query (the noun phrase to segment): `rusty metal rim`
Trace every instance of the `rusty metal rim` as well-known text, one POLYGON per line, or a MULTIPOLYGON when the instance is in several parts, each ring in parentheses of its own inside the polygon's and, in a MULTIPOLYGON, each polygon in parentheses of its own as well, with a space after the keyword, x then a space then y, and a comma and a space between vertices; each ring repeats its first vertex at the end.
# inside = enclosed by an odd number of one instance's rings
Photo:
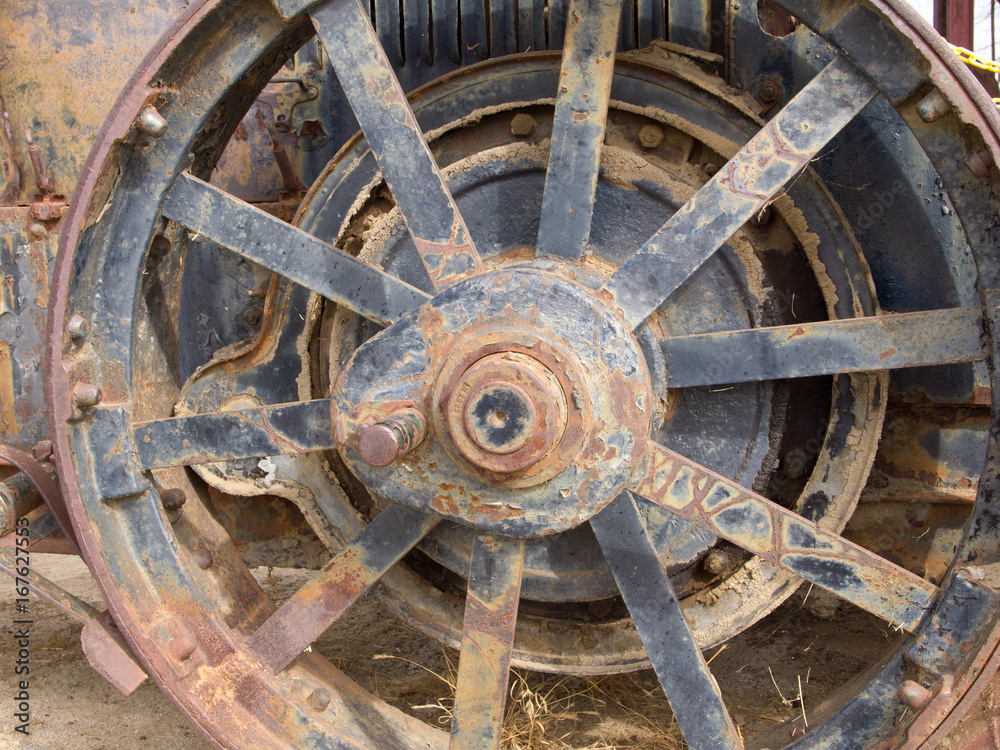
MULTIPOLYGON (((55 428, 53 432, 58 437, 55 446, 58 465, 68 475, 73 474, 68 470, 72 463, 68 440, 62 429, 62 421, 70 416, 67 409, 69 390, 66 374, 59 365, 63 319, 62 314, 66 301, 69 274, 71 270, 71 257, 66 248, 79 232, 86 208, 74 203, 69 229, 64 236, 65 243, 56 272, 57 278, 56 291, 53 295, 49 323, 50 347, 48 367, 50 388, 50 414, 55 428)), ((107 569, 101 569, 96 541, 83 512, 80 494, 75 482, 68 482, 68 490, 71 500, 71 512, 83 539, 84 552, 104 576, 99 576, 102 589, 114 606, 125 609, 123 600, 111 587, 107 579, 107 569)), ((95 154, 94 163, 88 162, 87 176, 78 189, 77 201, 85 189, 94 187, 96 180, 95 164, 108 154, 109 148, 104 146, 102 154, 95 154)), ((112 126, 105 129, 105 136, 116 131, 116 126, 124 122, 124 114, 118 113, 112 126)), ((133 93, 127 98, 129 105, 142 104, 133 93)), ((129 636, 135 646, 138 636, 129 629, 129 636)), ((139 107, 125 110, 137 115, 139 107)), ((216 3, 207 3, 198 10, 204 10, 216 3)), ((161 49, 162 53, 170 46, 168 41, 161 49)), ((990 145, 995 152, 997 144, 995 140, 990 145)), ((156 60, 161 60, 160 55, 153 55, 156 60)), ((138 83, 142 76, 132 79, 138 83)), ((154 653, 156 645, 150 644, 154 653)), ((198 14, 193 11, 190 18, 198 14)))

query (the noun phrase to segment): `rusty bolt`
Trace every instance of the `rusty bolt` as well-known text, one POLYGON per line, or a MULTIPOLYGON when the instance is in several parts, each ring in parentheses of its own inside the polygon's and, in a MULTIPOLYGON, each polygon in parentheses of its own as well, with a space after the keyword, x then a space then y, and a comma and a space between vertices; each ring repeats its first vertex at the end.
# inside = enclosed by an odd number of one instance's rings
POLYGON ((96 385, 85 383, 79 383, 74 390, 73 397, 74 405, 79 409, 91 407, 98 405, 102 398, 102 393, 100 388, 96 385))
POLYGON ((900 686, 897 692, 898 697, 905 705, 914 710, 922 710, 930 701, 933 695, 929 690, 913 680, 906 680, 900 686))
POLYGON ((170 511, 176 511, 181 509, 186 502, 186 494, 181 488, 170 488, 165 490, 161 494, 161 503, 165 510, 170 511))
POLYGON ((260 325, 262 318, 262 311, 260 307, 253 307, 248 309, 244 313, 243 318, 247 325, 255 328, 260 325))
POLYGON ((918 115, 923 122, 930 123, 935 121, 949 112, 951 108, 951 106, 940 91, 935 89, 921 100, 918 104, 916 110, 918 115))
POLYGON ((426 420, 423 414, 415 409, 410 408, 398 410, 389 417, 362 430, 358 437, 358 450, 363 460, 373 466, 387 466, 417 446, 426 437, 427 427, 426 420))
POLYGON ((537 123, 531 115, 524 113, 518 113, 512 118, 511 125, 511 133, 516 136, 521 137, 529 136, 533 132, 537 125, 537 123))
POLYGON ((975 177, 984 178, 988 176, 990 168, 995 164, 992 154, 987 150, 977 150, 968 156, 965 162, 968 167, 975 177))
POLYGON ((329 691, 324 688, 317 688, 308 696, 307 701, 310 707, 317 712, 324 712, 330 705, 332 697, 329 691))
POLYGON ((212 566, 214 560, 211 551, 201 545, 195 548, 193 554, 193 558, 198 567, 203 570, 206 570, 212 566))
POLYGON ((730 563, 729 556, 724 550, 718 549, 714 549, 708 552, 704 559, 703 564, 704 569, 712 575, 720 575, 728 569, 730 563))
POLYGON ((760 84, 757 90, 757 97, 760 102, 767 105, 772 105, 780 100, 782 93, 781 85, 778 81, 771 79, 767 79, 760 84))
POLYGON ((166 133, 168 125, 166 121, 156 108, 150 105, 143 109, 140 113, 137 120, 140 130, 147 135, 153 138, 160 138, 166 133))
POLYGON ((167 644, 167 650, 170 655, 178 661, 185 661, 193 655, 197 648, 197 643, 195 639, 192 635, 186 633, 170 640, 167 644))
POLYGON ((87 321, 79 314, 75 314, 70 319, 67 328, 70 338, 75 341, 79 342, 86 338, 89 328, 87 321))
POLYGON ((646 149, 653 149, 659 146, 664 141, 664 133, 661 127, 651 124, 647 124, 641 128, 638 135, 641 146, 646 149))
POLYGON ((38 222, 32 222, 28 227, 28 234, 35 240, 43 240, 48 234, 47 228, 42 224, 38 222))

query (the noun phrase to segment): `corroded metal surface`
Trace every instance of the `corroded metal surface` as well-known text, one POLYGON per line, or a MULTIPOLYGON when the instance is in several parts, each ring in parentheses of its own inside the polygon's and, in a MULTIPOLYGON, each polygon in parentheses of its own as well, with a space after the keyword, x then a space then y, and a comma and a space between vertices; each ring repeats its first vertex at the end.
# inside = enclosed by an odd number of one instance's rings
POLYGON ((191 465, 220 461, 314 451, 335 447, 329 400, 321 400, 197 415, 136 423, 131 426, 132 439, 139 463, 146 468, 191 465))
POLYGON ((692 750, 742 750, 743 743, 725 707, 718 687, 701 652, 695 642, 675 594, 659 564, 655 549, 650 541, 634 499, 627 492, 620 495, 590 522, 611 568, 688 746, 692 750))
POLYGON ((597 186, 601 150, 604 140, 622 0, 570 0, 563 58, 553 126, 553 140, 546 177, 537 247, 539 254, 572 259, 585 255, 597 186))
POLYGON ((405 218, 414 243, 435 289, 442 289, 482 271, 482 263, 469 235, 468 230, 425 142, 398 80, 360 3, 355 0, 334 0, 312 14, 314 22, 347 96, 380 166, 385 180, 405 218))
MULTIPOLYGON (((237 15, 210 2, 191 11, 185 34, 164 42, 120 104, 81 191, 90 201, 73 209, 50 325, 50 412, 57 429, 55 450, 85 550, 122 625, 183 708, 226 743, 314 748, 335 742, 344 746, 443 745, 443 737, 358 691, 315 655, 304 654, 275 676, 284 657, 257 664, 277 640, 266 635, 269 622, 286 633, 292 626, 257 588, 202 502, 190 475, 171 469, 143 472, 134 457, 132 425, 154 421, 163 427, 182 391, 175 372, 174 314, 183 230, 167 223, 171 241, 161 255, 156 235, 165 229, 157 207, 185 168, 204 178, 254 92, 260 90, 311 30, 307 19, 281 20, 270 6, 245 3, 237 15), (168 129, 141 127, 152 89, 168 129), (177 493, 188 499, 178 515, 177 493)), ((459 282, 431 303, 418 299, 395 315, 355 300, 343 287, 333 298, 393 326, 360 332, 330 413, 343 459, 376 502, 403 487, 415 504, 484 533, 553 534, 580 524, 607 505, 626 481, 641 487, 639 456, 656 412, 670 412, 669 393, 652 393, 650 370, 667 367, 629 331, 646 315, 633 311, 624 324, 584 286, 549 270, 501 271, 459 282), (381 471, 357 458, 354 442, 371 425, 418 404, 429 420, 428 438, 381 471), (492 460, 523 449, 533 437, 538 445, 509 467, 492 460), (516 528, 521 502, 539 517, 516 528), (556 417, 554 434, 542 429, 541 412, 556 417), (455 444, 467 438, 481 453, 462 452, 455 444), (476 368, 477 362, 499 354, 513 357, 476 368)), ((656 467, 674 478, 670 487, 644 487, 659 500, 688 492, 693 520, 878 612, 898 626, 915 631, 905 655, 937 691, 915 722, 897 708, 903 653, 894 651, 870 684, 797 745, 871 747, 903 722, 916 743, 951 710, 958 697, 938 685, 968 685, 990 654, 998 603, 976 568, 996 561, 993 471, 987 470, 953 576, 938 589, 687 460, 673 457, 656 467), (729 505, 706 509, 723 486, 729 505)), ((361 34, 330 40, 341 32, 314 10, 329 53, 339 58, 360 48, 374 64, 373 95, 359 82, 354 101, 400 142, 384 146, 360 117, 411 231, 427 206, 406 207, 421 186, 447 193, 364 15, 350 3, 334 5, 361 34), (418 143, 427 181, 393 183, 391 161, 407 162, 417 153, 390 147, 418 143), (386 110, 401 106, 402 121, 382 122, 386 110)), ((228 398, 284 393, 301 359, 324 365, 322 350, 303 352, 274 332, 285 320, 268 320, 259 340, 275 346, 268 351, 225 352, 208 367, 199 405, 218 412, 228 398), (274 367, 270 380, 260 377, 262 364, 274 367), (240 371, 251 360, 258 372, 240 371)), ((828 445, 852 458, 858 486, 869 465, 850 424, 881 420, 883 379, 836 377, 830 403, 828 445)), ((495 740, 516 615, 466 620, 470 633, 504 631, 483 672, 494 701, 477 713, 495 740)), ((906 48, 889 65, 870 74, 901 107, 930 81, 906 48)), ((989 260, 991 215, 977 201, 990 186, 972 184, 952 203, 966 222, 977 259, 989 260)), ((895 33, 869 5, 857 4, 832 18, 836 33, 895 33)), ((441 288, 479 265, 478 256, 452 277, 444 257, 414 230, 414 250, 441 288)), ((865 299, 839 294, 844 285, 815 303, 811 315, 875 315, 865 299)), ((450 197, 435 224, 459 250, 452 258, 474 258, 450 197)), ((516 587, 493 597, 476 566, 485 558, 474 553, 469 599, 517 605, 516 587)), ((634 295, 655 307, 664 299, 647 293, 659 280, 642 278, 634 285, 609 286, 627 311, 634 295)), ((769 218, 757 212, 779 185, 747 184, 761 234, 769 218)), ((692 159, 685 199, 700 183, 693 172, 725 161, 707 150, 692 159)), ((362 582, 393 573, 403 545, 390 551, 362 582)), ((946 147, 940 162, 949 186, 966 163, 946 147)), ((300 462, 300 477, 324 477, 327 466, 307 454, 300 462)), ((683 140, 671 132, 638 141, 653 150, 683 140)), ((791 124, 836 130, 842 117, 819 123, 806 117, 791 124)), ((710 254, 732 233, 727 230, 693 254, 710 254)), ((316 319, 307 308, 283 307, 279 315, 316 319)), ((849 276, 855 269, 847 262, 829 264, 830 274, 849 276)), ((373 506, 365 508, 373 538, 380 527, 373 506)), ((527 545, 516 539, 506 543, 520 561, 527 545)), ((333 524, 319 509, 310 520, 319 527, 333 524)), ((278 318, 273 296, 261 316, 278 318)), ((408 37, 410 50, 424 48, 428 40, 408 37)), ((870 71, 864 49, 850 57, 870 71)), ((494 23, 493 43, 509 42, 494 23)), ((865 83, 849 108, 872 92, 865 83)), ((521 561, 503 570, 520 579, 521 561)), ((334 570, 358 582, 350 565, 334 570)), ((828 262, 809 257, 813 269, 828 262)))
POLYGON ((629 325, 637 326, 688 278, 739 228, 762 211, 775 194, 804 169, 809 162, 875 95, 875 86, 846 59, 839 58, 820 73, 772 120, 731 159, 647 242, 624 264, 604 286, 607 295, 621 309, 629 325))
POLYGON ((434 527, 440 519, 399 505, 392 505, 365 527, 361 535, 337 554, 332 561, 269 618, 247 641, 246 648, 275 673, 282 670, 317 638, 390 567, 397 562, 434 527))
POLYGON ((648 443, 643 475, 634 479, 629 489, 659 505, 673 511, 773 563, 783 567, 908 631, 914 631, 940 591, 936 586, 756 494, 654 443, 648 443))
POLYGON ((383 324, 391 323, 427 298, 424 293, 367 265, 321 241, 190 175, 180 175, 170 192, 164 207, 164 215, 181 223, 197 234, 202 235, 371 319, 383 324))
POLYGON ((455 705, 450 750, 500 750, 512 648, 514 641, 525 547, 524 540, 479 533, 474 541, 465 608, 463 637, 455 693, 455 705))
POLYGON ((521 536, 555 532, 576 526, 609 502, 623 484, 648 435, 651 415, 647 368, 637 344, 619 320, 579 286, 553 275, 527 271, 508 271, 485 275, 454 287, 358 349, 342 371, 334 393, 336 437, 346 463, 369 488, 385 497, 486 530, 521 536), (434 433, 402 459, 385 468, 373 467, 358 457, 355 440, 362 427, 408 405, 433 416, 434 433), (525 433, 525 443, 504 454, 511 445, 490 445, 467 434, 465 405, 488 407, 492 396, 475 399, 481 388, 490 384, 507 393, 525 414, 505 416, 497 434, 516 429, 525 433), (536 391, 521 402, 514 392, 536 391), (450 399, 466 398, 452 411, 450 399), (565 405, 560 411, 553 403, 561 399, 565 405), (527 417, 530 404, 536 417, 527 417), (492 363, 490 354, 502 355, 492 363))
POLYGON ((982 360, 987 356, 982 340, 982 308, 945 310, 737 331, 664 339, 662 347, 672 387, 683 387, 913 367, 982 360))

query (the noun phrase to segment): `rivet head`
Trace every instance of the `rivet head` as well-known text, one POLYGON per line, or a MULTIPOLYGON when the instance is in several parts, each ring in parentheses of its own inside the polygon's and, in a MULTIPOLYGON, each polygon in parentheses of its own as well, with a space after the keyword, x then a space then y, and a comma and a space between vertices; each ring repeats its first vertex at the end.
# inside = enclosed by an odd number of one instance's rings
POLYGON ((28 232, 32 239, 37 240, 42 240, 48 235, 48 231, 44 225, 38 222, 32 222, 28 227, 28 232))
POLYGON ((138 119, 138 125, 141 131, 152 138, 159 138, 165 134, 168 126, 166 121, 154 106, 148 106, 140 112, 138 119))
POLYGON ((197 643, 192 635, 186 633, 170 640, 167 644, 167 652, 174 658, 179 661, 185 661, 193 655, 197 648, 197 643))
POLYGON ((537 125, 537 123, 531 115, 524 113, 518 113, 512 118, 511 125, 511 133, 516 136, 521 137, 529 136, 533 132, 537 125))
POLYGON ((648 124, 642 127, 639 132, 639 140, 642 147, 646 149, 653 149, 659 146, 663 141, 665 136, 663 130, 659 126, 648 124))
POLYGON ((729 566, 730 562, 728 554, 724 551, 719 549, 714 549, 709 551, 704 559, 703 564, 704 569, 712 575, 721 575, 729 566))
POLYGON ((307 700, 311 708, 318 712, 324 712, 330 705, 332 697, 329 691, 324 688, 318 688, 309 695, 307 700))
POLYGON ((87 383, 81 383, 76 386, 73 395, 73 400, 76 407, 81 409, 96 406, 101 402, 102 396, 101 389, 95 385, 87 383))
POLYGON ((86 338, 89 327, 87 321, 81 315, 75 314, 70 319, 68 323, 67 330, 72 340, 79 342, 86 338))
POLYGON ((932 697, 932 692, 913 680, 906 680, 900 686, 897 692, 897 695, 901 702, 913 710, 919 710, 925 707, 930 701, 932 697))
POLYGON ((207 548, 198 546, 193 553, 193 558, 197 566, 202 570, 206 570, 212 566, 214 560, 211 552, 207 548))
POLYGON ((161 492, 161 503, 165 510, 171 511, 178 510, 186 503, 186 494, 181 488, 170 488, 161 492))

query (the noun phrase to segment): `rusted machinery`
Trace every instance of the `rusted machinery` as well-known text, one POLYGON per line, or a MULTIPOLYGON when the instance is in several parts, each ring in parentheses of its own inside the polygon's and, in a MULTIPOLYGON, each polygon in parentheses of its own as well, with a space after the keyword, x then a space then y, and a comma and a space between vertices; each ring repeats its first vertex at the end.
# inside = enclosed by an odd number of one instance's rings
MULTIPOLYGON (((901 2, 571 0, 567 2, 224 0, 138 6, 109 1, 96 10, 27 3, 11 9, 12 76, 4 78, 0 359, 5 455, 31 472, 49 504, 31 511, 34 529, 54 547, 77 545, 102 588, 113 621, 144 668, 207 736, 230 748, 498 748, 510 665, 578 676, 653 668, 690 748, 938 747, 986 686, 1000 659, 1000 496, 996 418, 991 408, 1000 291, 1000 122, 995 105, 942 41, 901 2), (737 636, 813 585, 828 590, 889 633, 878 657, 813 708, 808 727, 789 722, 754 732, 732 717, 701 651, 737 636), (309 645, 369 588, 408 624, 461 651, 451 737, 363 691, 309 645), (279 607, 264 594, 249 566, 316 568, 313 579, 279 607), (137 67, 116 103, 77 95, 103 88, 176 12, 176 21, 137 67)), ((138 679, 108 618, 84 611, 92 658, 126 689, 138 679)), ((999 731, 989 701, 948 742, 995 749, 999 731)), ((14 477, 4 523, 29 510, 30 483, 14 477)))

